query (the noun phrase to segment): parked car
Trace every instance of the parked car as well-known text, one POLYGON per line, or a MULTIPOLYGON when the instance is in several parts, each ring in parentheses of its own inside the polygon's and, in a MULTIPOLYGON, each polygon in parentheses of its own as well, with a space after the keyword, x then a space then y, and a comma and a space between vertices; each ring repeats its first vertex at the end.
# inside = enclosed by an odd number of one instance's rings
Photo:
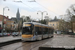
POLYGON ((2 35, 4 34, 0 33, 0 37, 4 36, 2 35))
POLYGON ((10 36, 10 33, 7 33, 7 36, 10 36))
POLYGON ((14 32, 13 31, 12 36, 18 36, 18 32, 14 32))
POLYGON ((7 33, 5 32, 4 31, 3 36, 7 36, 7 33))

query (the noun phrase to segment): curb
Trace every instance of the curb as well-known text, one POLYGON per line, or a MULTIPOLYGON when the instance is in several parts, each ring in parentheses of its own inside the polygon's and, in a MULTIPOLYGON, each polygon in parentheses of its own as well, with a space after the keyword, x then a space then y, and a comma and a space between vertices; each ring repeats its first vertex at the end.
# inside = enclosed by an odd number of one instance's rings
POLYGON ((39 47, 39 50, 74 50, 75 48, 66 48, 68 49, 64 48, 58 48, 46 47, 39 47))
POLYGON ((22 39, 18 39, 14 40, 3 42, 0 43, 0 47, 7 45, 18 42, 22 41, 20 40, 22 39))

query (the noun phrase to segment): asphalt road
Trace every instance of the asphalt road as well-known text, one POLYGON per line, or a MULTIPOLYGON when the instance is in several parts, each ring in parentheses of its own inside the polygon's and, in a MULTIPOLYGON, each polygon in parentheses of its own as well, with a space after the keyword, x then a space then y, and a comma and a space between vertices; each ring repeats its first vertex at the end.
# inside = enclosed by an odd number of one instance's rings
POLYGON ((54 46, 64 46, 62 47, 67 46, 68 46, 72 47, 70 46, 75 47, 75 38, 70 36, 71 35, 54 35, 54 37, 52 38, 45 39, 40 41, 28 42, 21 42, 15 43, 1 47, 0 50, 39 50, 37 49, 41 46, 49 47, 54 46))

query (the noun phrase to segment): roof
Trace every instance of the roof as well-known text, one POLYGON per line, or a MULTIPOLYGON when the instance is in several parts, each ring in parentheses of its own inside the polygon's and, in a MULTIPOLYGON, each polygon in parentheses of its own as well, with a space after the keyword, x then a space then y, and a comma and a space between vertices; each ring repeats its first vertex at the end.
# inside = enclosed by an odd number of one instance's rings
POLYGON ((55 22, 60 20, 58 19, 53 19, 55 20, 50 20, 50 22, 55 22))
MULTIPOLYGON (((9 18, 5 16, 3 17, 9 20, 9 18)), ((3 16, 4 15, 0 15, 2 18, 3 16)))
MULTIPOLYGON (((12 17, 11 20, 17 20, 17 18, 16 17, 12 17)), ((22 18, 19 19, 22 20, 22 18)))
POLYGON ((53 28, 54 27, 43 24, 35 22, 23 22, 26 23, 31 23, 35 25, 39 25, 49 27, 53 28))

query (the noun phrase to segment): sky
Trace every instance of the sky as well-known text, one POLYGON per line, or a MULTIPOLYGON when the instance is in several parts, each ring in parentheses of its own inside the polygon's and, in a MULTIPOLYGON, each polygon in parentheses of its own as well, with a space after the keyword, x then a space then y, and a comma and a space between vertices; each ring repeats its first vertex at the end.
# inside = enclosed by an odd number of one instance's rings
POLYGON ((7 1, 0 0, 0 14, 3 15, 3 8, 5 7, 9 7, 10 10, 8 12, 8 8, 5 8, 4 13, 5 16, 9 16, 9 18, 14 17, 16 17, 17 10, 19 7, 20 17, 23 16, 31 16, 31 18, 36 19, 41 19, 41 15, 42 17, 41 13, 42 11, 43 13, 43 17, 48 16, 51 18, 54 18, 56 15, 59 19, 61 14, 62 15, 66 14, 66 10, 73 4, 75 4, 75 0, 36 0, 36 2, 27 2, 29 1, 33 1, 31 0, 5 0, 7 1), (13 2, 15 1, 23 1, 21 2, 13 2), (40 10, 41 12, 39 12, 40 10), (44 12, 45 11, 47 12, 44 12), (37 13, 38 13, 38 14, 37 15, 37 13), (49 15, 46 15, 47 14, 49 15))

